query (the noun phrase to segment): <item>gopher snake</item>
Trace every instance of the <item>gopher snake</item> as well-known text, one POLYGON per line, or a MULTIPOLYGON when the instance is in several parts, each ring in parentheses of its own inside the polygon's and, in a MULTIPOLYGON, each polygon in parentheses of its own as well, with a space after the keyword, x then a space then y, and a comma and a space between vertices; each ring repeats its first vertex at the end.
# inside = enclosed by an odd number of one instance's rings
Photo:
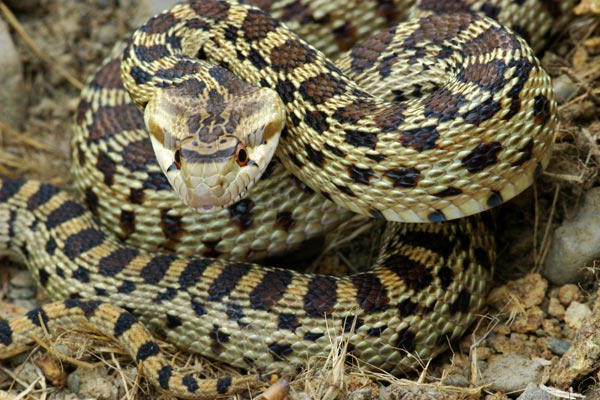
MULTIPOLYGON (((42 307, 12 321, 0 321, 0 352, 11 353, 41 330, 42 323, 51 329, 79 324, 83 318, 122 342, 152 383, 179 396, 211 398, 236 392, 257 383, 258 377, 201 380, 177 374, 162 357, 156 345, 128 310, 176 345, 239 366, 293 374, 311 357, 331 349, 330 336, 347 338, 351 352, 361 361, 398 374, 414 364, 406 351, 425 359, 441 352, 447 340, 460 336, 482 304, 494 260, 493 241, 480 218, 424 225, 390 225, 377 262, 371 271, 341 278, 305 274, 235 261, 148 253, 155 250, 175 249, 182 254, 223 255, 247 261, 281 252, 347 218, 347 212, 312 195, 315 189, 340 203, 357 196, 360 189, 363 205, 349 207, 374 216, 438 221, 476 212, 504 201, 530 184, 536 171, 545 165, 555 119, 553 96, 547 78, 524 42, 490 20, 469 14, 433 15, 369 39, 338 64, 358 82, 345 81, 341 70, 296 37, 285 43, 291 51, 274 77, 259 77, 258 70, 273 69, 276 42, 263 49, 261 39, 248 46, 250 36, 289 35, 285 28, 251 9, 220 1, 205 1, 184 5, 151 20, 142 31, 149 36, 180 23, 176 15, 187 15, 186 28, 215 32, 214 38, 224 37, 240 55, 210 49, 215 43, 203 43, 203 55, 243 76, 243 68, 257 72, 244 77, 252 83, 276 87, 287 106, 307 99, 310 107, 290 110, 279 157, 299 178, 312 177, 307 186, 274 163, 250 193, 250 197, 209 218, 183 211, 151 156, 141 118, 118 79, 120 45, 83 92, 77 114, 78 130, 73 142, 73 173, 87 209, 50 185, 31 181, 3 179, 0 189, 0 244, 25 259, 39 284, 55 299, 71 299, 42 307), (381 117, 373 114, 383 102, 370 102, 363 89, 372 84, 367 76, 380 75, 384 94, 408 103, 422 92, 420 115, 436 124, 414 127, 415 107, 389 106, 381 117), (434 169, 424 172, 437 148, 450 146, 452 142, 469 146, 457 153, 462 163, 458 179, 448 181, 434 169), (469 62, 457 65, 458 75, 470 92, 460 95, 447 89, 439 90, 428 72, 436 59, 448 68, 457 59, 452 46, 469 62), (525 137, 498 128, 498 138, 437 137, 440 127, 457 121, 478 127, 477 132, 506 122, 525 137), (387 176, 388 188, 407 187, 422 194, 421 200, 395 199, 378 209, 372 198, 377 174, 387 176), (405 165, 387 164, 392 155, 381 145, 374 127, 395 135, 395 142, 412 151, 417 161, 404 160, 405 165), (393 66, 392 53, 412 78, 405 85, 385 80, 393 66), (315 61, 318 74, 299 82, 292 71, 315 61), (339 138, 324 135, 334 121, 350 124, 339 138), (410 47, 408 56, 395 55, 393 37, 406 33, 399 47, 410 47), (353 163, 336 172, 332 184, 319 179, 345 160, 353 163), (101 227, 112 227, 117 235, 140 248, 127 247, 101 227), (320 133, 313 143, 293 129, 320 133), (475 182, 463 182, 468 172, 477 177, 475 182), (192 233, 207 228, 199 241, 192 233), (482 188, 484 174, 491 186, 482 188), (254 18, 256 27, 242 24, 254 18), (507 175, 496 179, 491 170, 507 175), (236 58, 242 60, 241 67, 230 62, 236 58)), ((311 13, 299 1, 278 11, 311 24, 328 13, 311 13)), ((155 44, 177 47, 179 36, 158 34, 155 44)), ((141 50, 146 66, 162 50, 141 50)), ((546 3, 547 8, 532 13, 534 19, 549 13, 561 14, 546 3)), ((385 15, 362 13, 362 18, 383 22, 385 15)), ((157 76, 157 70, 133 73, 134 78, 157 76)), ((352 26, 338 25, 337 30, 350 34, 352 26)), ((262 5, 275 12, 278 5, 262 5)))

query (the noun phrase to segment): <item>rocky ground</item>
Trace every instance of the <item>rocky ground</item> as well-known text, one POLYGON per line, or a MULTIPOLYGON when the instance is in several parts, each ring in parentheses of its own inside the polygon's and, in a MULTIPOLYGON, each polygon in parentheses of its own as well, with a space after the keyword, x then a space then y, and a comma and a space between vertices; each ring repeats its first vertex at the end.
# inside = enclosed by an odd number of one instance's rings
MULTIPOLYGON (((600 300, 595 260, 600 259, 600 31, 600 2, 589 0, 577 7, 578 16, 544 55, 543 62, 554 78, 560 106, 560 127, 551 164, 536 186, 499 210, 499 257, 495 290, 490 293, 488 310, 468 334, 448 352, 404 379, 369 373, 333 362, 320 370, 308 370, 292 383, 291 399, 508 399, 600 398, 598 367, 600 300)), ((112 45, 152 12, 134 0, 40 0, 0 2, 0 177, 27 176, 69 188, 69 142, 72 120, 82 82, 96 67, 112 45)), ((16 356, 0 364, 0 399, 41 398, 61 399, 94 398, 102 399, 163 397, 141 380, 129 358, 112 343, 92 332, 65 334, 51 341, 41 337, 39 349, 16 356)), ((0 318, 22 313, 44 300, 28 273, 19 266, 0 261, 0 318)), ((166 345, 182 368, 214 376, 228 367, 183 354, 166 345)), ((327 255, 327 262, 344 270, 353 259, 348 247, 340 246, 327 255)))

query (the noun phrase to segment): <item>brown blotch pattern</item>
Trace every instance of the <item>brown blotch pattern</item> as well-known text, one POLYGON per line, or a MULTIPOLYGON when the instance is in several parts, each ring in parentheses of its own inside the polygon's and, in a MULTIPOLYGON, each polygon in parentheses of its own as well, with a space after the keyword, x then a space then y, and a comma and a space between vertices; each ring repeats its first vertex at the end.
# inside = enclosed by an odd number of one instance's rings
POLYGON ((133 103, 129 103, 115 106, 104 106, 98 107, 93 115, 92 124, 88 127, 89 135, 89 140, 94 142, 109 137, 113 137, 129 130, 144 129, 145 127, 142 115, 133 103))
POLYGON ((534 111, 535 123, 538 125, 545 125, 549 121, 552 116, 550 103, 546 96, 540 94, 535 97, 534 102, 534 111))
POLYGON ((420 45, 425 45, 431 43, 440 43, 453 38, 463 31, 474 21, 480 18, 472 14, 462 13, 451 14, 433 15, 427 18, 420 19, 420 26, 411 35, 407 37, 403 43, 403 47, 409 49, 414 49, 420 45))
POLYGON ((277 225, 287 232, 288 231, 295 225, 295 221, 292 217, 292 213, 288 211, 281 211, 283 212, 279 212, 276 216, 276 221, 277 225))
POLYGON ((328 73, 323 73, 302 81, 299 88, 299 92, 305 100, 310 102, 314 105, 321 104, 340 94, 344 93, 346 87, 346 83, 332 74, 328 73))
POLYGON ((479 172, 486 168, 495 164, 498 162, 497 155, 502 149, 502 145, 498 142, 488 142, 490 143, 482 142, 470 153, 462 159, 462 165, 471 173, 479 172))
POLYGON ((431 284, 433 277, 428 269, 422 264, 411 259, 405 255, 397 254, 390 257, 385 261, 385 265, 400 278, 409 289, 416 291, 423 290, 431 284))
POLYGON ((123 159, 123 163, 126 168, 131 171, 146 171, 148 166, 154 164, 155 155, 150 142, 148 139, 144 138, 144 139, 128 143, 123 149, 121 153, 123 159))
POLYGON ((469 64, 462 69, 457 76, 460 81, 473 83, 479 86, 482 90, 494 93, 498 92, 507 83, 503 76, 507 68, 507 67, 503 60, 494 60, 486 63, 477 63, 469 64))
POLYGON ((296 68, 313 62, 316 58, 316 53, 311 49, 300 42, 295 40, 286 40, 283 46, 275 46, 272 50, 270 56, 271 68, 276 72, 290 73, 296 68))
POLYGON ((466 103, 466 100, 462 94, 455 93, 445 88, 437 90, 425 97, 422 101, 424 108, 424 115, 428 118, 436 118, 440 123, 454 119, 458 116, 459 109, 466 103))
POLYGON ((308 290, 304 297, 304 309, 307 315, 308 316, 314 318, 324 318, 329 315, 334 311, 334 306, 337 301, 337 282, 335 278, 327 276, 315 276, 307 285, 308 290))
POLYGON ((382 311, 388 308, 390 300, 385 287, 377 276, 372 273, 362 273, 364 274, 354 275, 351 279, 354 286, 357 291, 356 300, 363 311, 368 314, 382 311))
POLYGON ((141 28, 142 32, 149 34, 159 34, 164 33, 169 30, 172 26, 179 21, 173 14, 169 12, 164 13, 160 14, 153 17, 141 28))
POLYGON ((190 7, 202 18, 209 18, 217 22, 225 20, 227 18, 229 9, 230 7, 228 3, 223 1, 218 2, 191 2, 190 7))
POLYGON ((119 225, 122 231, 124 236, 127 237, 131 235, 135 230, 135 213, 131 211, 122 210, 120 214, 119 225))
POLYGON ((350 69, 353 73, 358 74, 373 66, 379 57, 387 48, 392 41, 395 35, 395 28, 377 34, 367 39, 363 42, 352 49, 350 54, 351 60, 351 65, 350 69))
POLYGON ((257 10, 249 10, 244 20, 241 28, 244 33, 244 39, 250 41, 256 41, 264 39, 269 33, 274 31, 277 26, 276 20, 267 17, 261 12, 257 10))
POLYGON ((119 58, 115 58, 104 64, 101 68, 96 74, 93 81, 89 84, 93 87, 105 89, 122 89, 123 85, 120 76, 120 69, 121 61, 119 58))
POLYGON ((266 273, 259 284, 253 289, 249 296, 250 305, 253 309, 269 311, 274 307, 283 296, 287 290, 287 286, 291 283, 293 276, 292 272, 288 270, 273 270, 266 273))
POLYGON ((519 152, 522 153, 520 157, 516 161, 511 164, 513 166, 519 166, 532 159, 534 142, 533 143, 533 139, 530 139, 523 147, 519 149, 519 152))

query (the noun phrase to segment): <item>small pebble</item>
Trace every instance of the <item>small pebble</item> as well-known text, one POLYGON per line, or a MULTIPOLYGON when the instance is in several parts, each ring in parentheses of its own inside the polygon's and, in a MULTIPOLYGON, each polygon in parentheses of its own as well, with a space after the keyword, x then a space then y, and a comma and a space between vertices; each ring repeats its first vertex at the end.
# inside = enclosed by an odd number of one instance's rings
POLYGON ((575 217, 564 222, 555 231, 551 246, 544 267, 544 276, 552 282, 559 285, 581 281, 585 275, 585 267, 591 265, 594 260, 600 258, 600 232, 597 228, 600 224, 600 186, 586 192, 583 203, 575 217))
POLYGON ((591 316, 592 312, 588 305, 574 301, 573 301, 566 310, 564 318, 565 322, 571 327, 575 329, 579 329, 587 319, 591 316))
POLYGON ((558 299, 562 305, 566 306, 570 305, 572 301, 579 301, 580 297, 580 290, 578 286, 574 284, 564 284, 559 290, 558 295, 558 299))
POLYGON ((489 384, 491 390, 496 390, 505 393, 517 393, 523 391, 529 383, 538 383, 542 381, 544 368, 547 361, 539 359, 532 360, 515 354, 508 354, 491 363, 488 369, 483 372, 481 379, 481 384, 489 384))
POLYGON ((572 345, 568 342, 564 340, 552 337, 548 337, 544 342, 547 347, 555 354, 559 355, 563 355, 571 346, 572 345))
POLYGON ((557 99, 558 104, 563 104, 575 94, 579 89, 579 85, 574 82, 570 79, 568 75, 564 74, 554 79, 553 78, 553 83, 557 99))
POLYGON ((353 391, 348 394, 348 399, 351 400, 372 400, 372 394, 370 389, 366 388, 362 389, 361 389, 353 391))
POLYGON ((544 318, 544 313, 542 309, 538 306, 534 306, 526 310, 525 314, 518 314, 513 323, 512 326, 514 332, 524 333, 536 331, 541 325, 544 318))
POLYGON ((0 58, 0 93, 3 93, 0 97, 0 121, 17 130, 21 128, 25 114, 23 111, 27 98, 23 81, 23 69, 21 59, 15 47, 6 23, 0 18, 0 54, 3 54, 0 58))
POLYGON ((557 400, 558 398, 541 389, 538 384, 530 383, 526 387, 524 392, 516 400, 557 400))
POLYGON ((109 25, 103 25, 105 26, 101 26, 98 32, 98 40, 105 45, 111 45, 115 43, 116 43, 118 35, 117 31, 115 30, 113 26, 109 25))
POLYGON ((451 375, 444 379, 444 384, 447 385, 462 387, 469 387, 470 383, 468 379, 464 376, 459 374, 454 374, 456 375, 451 375))
POLYGON ((561 319, 564 317, 565 312, 565 308, 557 298, 551 297, 549 301, 548 308, 548 314, 554 317, 561 319))

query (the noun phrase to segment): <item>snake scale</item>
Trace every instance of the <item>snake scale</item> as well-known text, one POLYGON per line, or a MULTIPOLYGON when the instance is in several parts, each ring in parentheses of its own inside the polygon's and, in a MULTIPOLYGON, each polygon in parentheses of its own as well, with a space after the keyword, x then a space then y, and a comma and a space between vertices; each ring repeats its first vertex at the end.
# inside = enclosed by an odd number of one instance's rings
MULTIPOLYGON (((498 206, 526 188, 547 163, 556 120, 554 96, 547 76, 523 39, 482 14, 496 18, 529 40, 536 50, 565 22, 571 2, 548 0, 450 2, 443 5, 424 0, 411 8, 417 17, 397 25, 410 5, 390 2, 255 1, 256 5, 281 19, 322 51, 315 49, 280 22, 252 7, 228 1, 208 0, 181 4, 152 19, 123 44, 118 44, 83 91, 77 112, 72 165, 78 200, 49 184, 20 179, 2 179, 0 186, 0 247, 25 261, 38 282, 55 301, 10 321, 0 320, 0 354, 12 354, 31 342, 30 336, 87 322, 120 342, 137 361, 143 374, 156 386, 177 396, 209 399, 229 395, 260 384, 262 376, 230 377, 202 380, 175 372, 144 326, 178 346, 247 369, 293 375, 311 359, 324 356, 340 340, 347 340, 350 353, 365 365, 399 374, 413 367, 416 359, 433 358, 466 329, 482 306, 495 259, 494 242, 484 216, 443 222, 498 206), (245 198, 217 213, 201 214, 188 210, 174 193, 155 160, 140 111, 158 88, 174 84, 197 87, 202 96, 210 96, 191 75, 197 67, 188 56, 204 58, 257 86, 270 87, 280 95, 287 117, 276 157, 245 198), (281 254, 337 226, 352 214, 341 206, 368 215, 392 220, 432 222, 428 224, 388 224, 378 259, 369 271, 339 278, 255 265, 252 261, 281 254), (120 69, 136 103, 122 85, 120 69), (353 46, 376 30, 383 31, 353 46), (324 54, 337 58, 335 65, 324 54)), ((227 91, 236 86, 215 72, 212 77, 227 91)))

